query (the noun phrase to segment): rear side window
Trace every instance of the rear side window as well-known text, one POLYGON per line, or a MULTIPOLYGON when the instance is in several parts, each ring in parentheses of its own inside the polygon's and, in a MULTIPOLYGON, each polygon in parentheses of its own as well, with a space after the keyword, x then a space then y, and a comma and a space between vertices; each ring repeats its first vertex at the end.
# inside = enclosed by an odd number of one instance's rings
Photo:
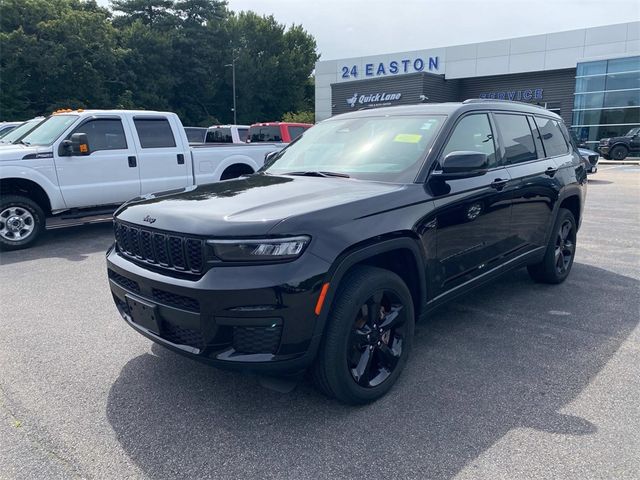
POLYGON ((205 141, 206 130, 205 128, 189 127, 185 127, 185 130, 187 137, 189 143, 201 143, 205 141))
POLYGON ((127 149, 127 144, 125 134, 121 120, 117 119, 94 119, 86 122, 75 129, 72 133, 85 133, 88 138, 89 147, 93 152, 101 150, 114 150, 127 149))
POLYGON ((561 155, 568 153, 568 146, 565 138, 560 128, 559 123, 555 120, 542 117, 535 117, 535 120, 541 135, 547 157, 551 157, 561 155))
POLYGON ((134 122, 140 142, 142 148, 168 148, 176 146, 175 139, 169 123, 167 119, 148 119, 136 118, 134 122))
POLYGON ((242 129, 238 129, 238 133, 240 141, 242 142, 246 142, 248 135, 248 129, 246 128, 240 128, 242 129))
POLYGON ((531 129, 525 115, 503 114, 495 114, 496 122, 500 131, 505 147, 505 159, 508 164, 512 164, 530 161, 538 158, 531 129))
POLYGON ((209 143, 233 143, 232 134, 230 128, 215 128, 207 131, 206 142, 209 143))
POLYGON ((305 127, 299 126, 289 126, 288 128, 291 141, 292 141, 303 133, 306 129, 305 127))
POLYGON ((457 124, 446 145, 442 155, 443 159, 448 154, 455 151, 471 151, 483 153, 487 154, 490 169, 497 165, 494 137, 487 114, 473 114, 463 117, 457 124))
POLYGON ((251 127, 249 130, 249 134, 250 142, 282 142, 281 132, 279 126, 264 126, 260 127, 251 127))

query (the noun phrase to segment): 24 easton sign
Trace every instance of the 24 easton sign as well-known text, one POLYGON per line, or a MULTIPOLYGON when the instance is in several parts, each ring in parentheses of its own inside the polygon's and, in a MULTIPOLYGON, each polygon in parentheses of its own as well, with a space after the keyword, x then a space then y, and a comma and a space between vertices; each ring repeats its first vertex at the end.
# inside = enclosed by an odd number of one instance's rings
POLYGON ((425 70, 432 71, 439 71, 439 57, 434 57, 425 57, 424 59, 420 57, 395 60, 388 62, 374 62, 364 64, 363 71, 359 71, 358 65, 345 65, 341 67, 341 79, 358 78, 359 76, 370 77, 381 76, 420 72, 425 70))
POLYGON ((350 97, 346 99, 346 103, 352 108, 356 108, 356 105, 367 106, 373 106, 388 105, 401 99, 402 93, 389 93, 381 92, 383 93, 365 94, 360 95, 356 92, 350 97))

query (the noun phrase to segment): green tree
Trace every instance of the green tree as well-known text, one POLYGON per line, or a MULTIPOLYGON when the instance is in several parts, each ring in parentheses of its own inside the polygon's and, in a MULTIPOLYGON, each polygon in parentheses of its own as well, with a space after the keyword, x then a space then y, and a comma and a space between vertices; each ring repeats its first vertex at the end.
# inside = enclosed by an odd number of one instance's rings
MULTIPOLYGON (((305 97, 309 78, 318 59, 315 40, 300 26, 294 25, 287 30, 271 16, 260 16, 252 12, 242 12, 230 18, 231 47, 229 53, 234 52, 238 58, 236 66, 237 102, 239 123, 247 123, 279 119, 285 112, 303 110, 309 104, 305 97)), ((227 90, 228 106, 232 98, 231 92, 227 90)), ((228 71, 226 80, 230 83, 231 78, 228 71)), ((226 63, 232 63, 230 54, 226 63)))
POLYGON ((288 112, 283 115, 282 121, 286 122, 307 123, 311 123, 311 124, 315 123, 315 113, 312 111, 300 111, 298 112, 288 112))
POLYGON ((110 21, 110 11, 98 6, 95 1, 65 0, 3 0, 0 4, 0 43, 1 47, 0 66, 2 73, 0 80, 0 106, 2 118, 26 118, 49 111, 61 106, 101 108, 111 106, 114 92, 118 90, 117 78, 119 49, 115 42, 115 30, 110 21))

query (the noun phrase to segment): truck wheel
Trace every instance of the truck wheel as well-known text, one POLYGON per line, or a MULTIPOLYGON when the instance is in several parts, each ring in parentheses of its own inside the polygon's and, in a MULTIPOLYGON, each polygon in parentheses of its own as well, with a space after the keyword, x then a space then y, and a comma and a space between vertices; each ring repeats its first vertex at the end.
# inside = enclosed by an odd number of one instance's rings
POLYGON ((621 145, 617 145, 619 146, 616 146, 611 150, 610 155, 611 159, 620 161, 625 159, 628 155, 629 152, 627 148, 621 145))
POLYGON ((572 213, 568 209, 560 208, 557 219, 543 259, 540 263, 527 266, 528 272, 534 281, 541 283, 557 284, 561 283, 568 277, 574 260, 576 248, 576 237, 577 229, 576 222, 572 213))
POLYGON ((347 274, 341 284, 327 320, 328 324, 312 374, 317 387, 326 394, 348 404, 364 404, 380 398, 391 388, 399 376, 408 358, 414 333, 414 312, 412 298, 407 286, 397 274, 383 269, 367 266, 356 268, 347 274))
POLYGON ((45 216, 43 211, 37 203, 30 199, 25 197, 14 195, 8 195, 0 198, 0 247, 4 250, 12 250, 30 247, 44 229, 45 223, 45 216))
POLYGON ((222 174, 220 180, 225 180, 237 178, 243 175, 246 175, 254 173, 253 169, 247 165, 241 164, 235 164, 237 165, 232 165, 226 168, 222 174))

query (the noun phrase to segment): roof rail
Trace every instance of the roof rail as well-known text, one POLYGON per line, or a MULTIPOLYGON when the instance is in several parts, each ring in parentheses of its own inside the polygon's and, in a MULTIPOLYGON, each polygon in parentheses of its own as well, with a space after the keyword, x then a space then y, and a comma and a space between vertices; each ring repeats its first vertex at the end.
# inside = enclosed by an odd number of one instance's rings
POLYGON ((505 103, 512 104, 525 105, 539 108, 544 110, 544 107, 536 104, 518 101, 501 99, 476 98, 470 98, 472 99, 467 99, 462 102, 463 104, 484 103, 486 102, 491 103, 505 103))

